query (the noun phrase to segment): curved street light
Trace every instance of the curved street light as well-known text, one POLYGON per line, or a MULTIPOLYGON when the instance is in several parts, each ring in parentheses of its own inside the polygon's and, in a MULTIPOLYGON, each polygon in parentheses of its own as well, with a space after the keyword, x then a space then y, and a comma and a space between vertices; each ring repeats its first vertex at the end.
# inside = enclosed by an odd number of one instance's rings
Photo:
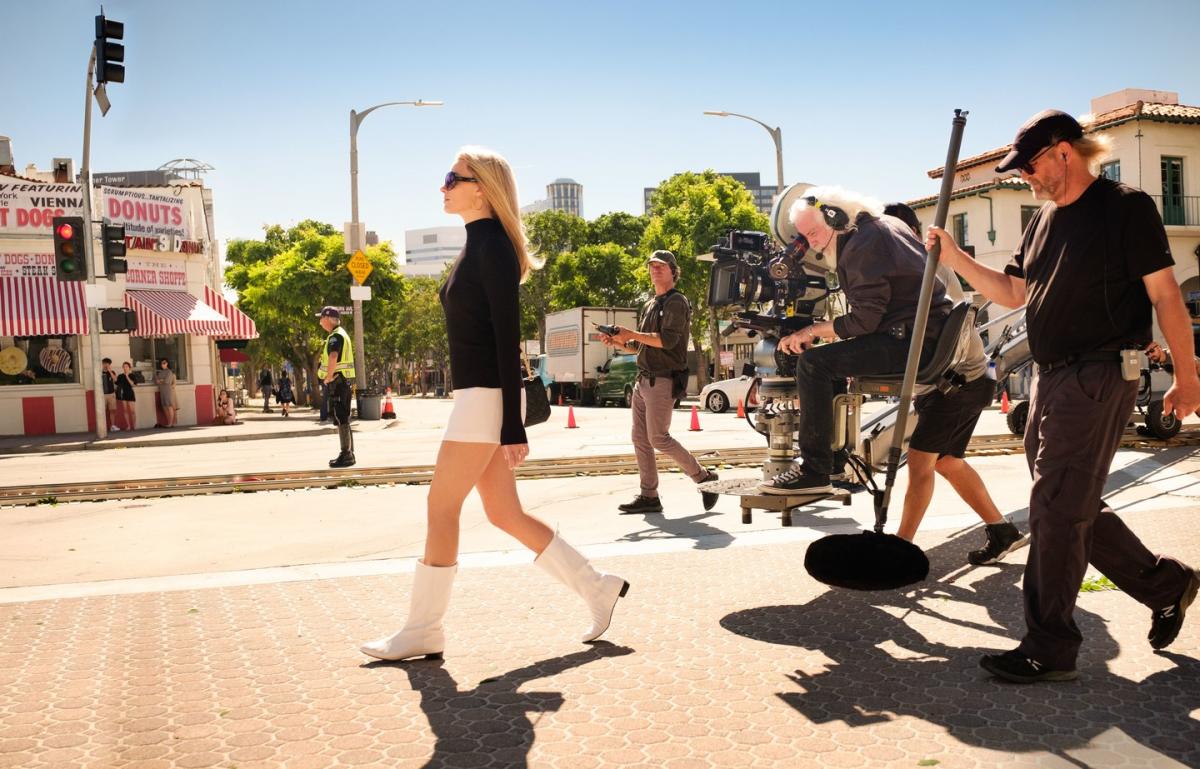
POLYGON ((711 116, 724 117, 737 117, 753 121, 763 127, 771 136, 774 142, 776 151, 777 181, 777 194, 781 194, 784 189, 783 162, 781 135, 781 129, 777 127, 772 127, 757 119, 746 115, 724 111, 712 111, 706 110, 703 114, 711 116))
MULTIPOLYGON (((418 99, 414 101, 395 101, 378 104, 361 111, 350 110, 350 170, 351 192, 351 220, 350 237, 352 242, 347 246, 351 254, 363 248, 365 244, 359 241, 358 177, 357 136, 358 129, 369 113, 380 108, 390 106, 436 107, 443 106, 444 102, 439 100, 427 101, 418 99)), ((363 324, 361 299, 354 299, 352 303, 355 317, 354 343, 355 347, 355 375, 360 393, 366 387, 365 376, 365 350, 363 344, 363 324)), ((358 286, 357 280, 352 278, 353 285, 358 286)))

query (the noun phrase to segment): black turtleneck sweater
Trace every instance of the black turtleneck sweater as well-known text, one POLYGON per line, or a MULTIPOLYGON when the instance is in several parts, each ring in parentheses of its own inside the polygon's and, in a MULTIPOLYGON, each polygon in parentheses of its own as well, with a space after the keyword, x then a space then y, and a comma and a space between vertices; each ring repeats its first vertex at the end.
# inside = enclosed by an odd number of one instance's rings
POLYGON ((502 390, 503 413, 500 440, 501 445, 527 444, 520 408, 520 400, 522 388, 519 331, 519 293, 520 271, 514 248, 499 220, 487 218, 467 223, 467 244, 439 292, 446 319, 449 343, 452 384, 455 389, 474 387, 498 388, 502 390))

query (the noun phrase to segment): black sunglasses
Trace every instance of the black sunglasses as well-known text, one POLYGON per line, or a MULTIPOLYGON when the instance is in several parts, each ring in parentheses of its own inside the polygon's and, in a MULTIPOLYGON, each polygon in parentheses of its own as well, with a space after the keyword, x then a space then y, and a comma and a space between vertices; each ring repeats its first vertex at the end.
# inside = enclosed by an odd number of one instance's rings
POLYGON ((1048 146, 1039 152, 1028 161, 1022 165, 1018 166, 1018 170, 1022 171, 1029 175, 1035 175, 1034 165, 1040 158, 1056 146, 1057 142, 1048 146))
POLYGON ((448 171, 444 180, 444 187, 448 190, 454 188, 457 183, 462 182, 474 182, 479 183, 478 179, 474 177, 462 176, 453 171, 448 171))

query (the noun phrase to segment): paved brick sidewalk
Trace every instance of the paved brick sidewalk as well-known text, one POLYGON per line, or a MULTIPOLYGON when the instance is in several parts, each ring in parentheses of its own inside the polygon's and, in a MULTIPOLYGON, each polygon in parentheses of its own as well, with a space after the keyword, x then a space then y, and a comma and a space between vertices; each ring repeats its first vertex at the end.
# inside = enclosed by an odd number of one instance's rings
MULTIPOLYGON (((0 605, 0 767, 258 768, 395 767, 888 767, 1078 767, 1200 766, 1200 620, 1192 618, 1169 653, 1153 653, 1145 639, 1150 613, 1119 592, 1081 594, 1076 617, 1086 638, 1079 682, 1031 687, 995 684, 975 665, 982 650, 1008 647, 1022 626, 1019 587, 1023 554, 1007 565, 970 569, 960 566, 980 531, 931 533, 924 539, 937 579, 906 593, 865 594, 825 590, 802 573, 802 543, 607 558, 601 563, 633 583, 604 645, 574 643, 586 620, 576 599, 532 566, 463 569, 447 621, 451 638, 444 663, 367 664, 355 643, 393 628, 404 614, 412 576, 370 577, 0 605)), ((1131 515, 1130 523, 1151 545, 1200 562, 1194 508, 1131 515)))

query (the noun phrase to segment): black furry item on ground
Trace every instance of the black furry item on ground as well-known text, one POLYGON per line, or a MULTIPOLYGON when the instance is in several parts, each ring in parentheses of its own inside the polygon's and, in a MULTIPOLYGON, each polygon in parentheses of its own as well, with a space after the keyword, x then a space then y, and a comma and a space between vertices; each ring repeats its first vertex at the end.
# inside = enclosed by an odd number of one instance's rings
POLYGON ((827 536, 812 543, 807 549, 804 562, 805 569, 813 578, 827 585, 857 590, 887 590, 900 588, 926 579, 929 572, 929 559, 919 547, 895 535, 864 531, 858 534, 827 536))

